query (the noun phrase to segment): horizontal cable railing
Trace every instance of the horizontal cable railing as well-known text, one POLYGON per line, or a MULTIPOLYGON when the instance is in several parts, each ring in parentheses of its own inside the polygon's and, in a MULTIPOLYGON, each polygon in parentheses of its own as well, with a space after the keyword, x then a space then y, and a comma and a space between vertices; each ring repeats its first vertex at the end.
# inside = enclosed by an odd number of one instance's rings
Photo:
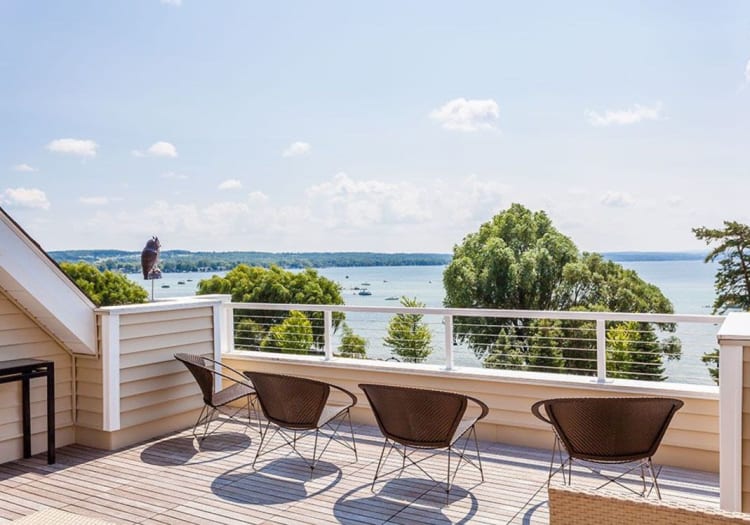
POLYGON ((440 365, 446 369, 480 367, 484 368, 592 376, 601 381, 617 378, 699 384, 714 384, 704 356, 715 350, 717 330, 724 316, 604 312, 389 307, 367 306, 246 303, 226 303, 231 315, 228 337, 237 351, 316 355, 328 360, 342 357, 401 361, 405 363, 424 363, 440 365))

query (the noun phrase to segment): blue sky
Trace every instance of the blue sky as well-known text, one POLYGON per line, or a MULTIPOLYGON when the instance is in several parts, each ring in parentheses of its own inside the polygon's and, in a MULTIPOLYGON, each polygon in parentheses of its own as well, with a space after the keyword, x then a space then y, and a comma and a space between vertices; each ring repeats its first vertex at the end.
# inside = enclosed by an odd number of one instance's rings
POLYGON ((159 235, 164 249, 295 251, 450 251, 456 242, 514 202, 548 213, 558 228, 586 251, 703 249, 690 228, 720 225, 723 219, 750 223, 750 2, 645 2, 266 2, 177 0, 89 1, 0 1, 0 204, 47 249, 108 248, 139 250, 151 235, 159 235))

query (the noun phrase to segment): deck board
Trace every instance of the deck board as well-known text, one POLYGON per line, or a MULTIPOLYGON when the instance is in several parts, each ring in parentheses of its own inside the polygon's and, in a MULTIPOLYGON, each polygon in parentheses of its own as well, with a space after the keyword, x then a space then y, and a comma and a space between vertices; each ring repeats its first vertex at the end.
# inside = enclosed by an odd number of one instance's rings
MULTIPOLYGON (((227 423, 218 434, 210 437, 199 448, 188 430, 110 453, 74 444, 57 450, 58 464, 46 465, 44 453, 29 459, 0 465, 0 522, 6 522, 49 507, 124 524, 232 524, 237 522, 259 524, 316 524, 341 523, 350 525, 463 523, 492 524, 547 524, 548 518, 545 484, 549 466, 549 451, 490 443, 480 443, 485 480, 482 484, 478 471, 470 467, 461 469, 449 497, 413 467, 398 478, 392 476, 378 482, 373 493, 370 487, 383 442, 376 427, 355 426, 358 461, 350 450, 333 443, 313 473, 285 447, 264 457, 252 468, 252 460, 259 442, 258 435, 235 423, 227 423)), ((719 508, 718 475, 711 473, 664 467, 659 478, 664 499, 714 508, 719 508)), ((445 456, 424 464, 427 471, 439 478, 445 475, 445 456)), ((596 479, 575 468, 574 485, 596 487, 596 479)), ((305 454, 311 454, 312 439, 300 445, 305 454)))

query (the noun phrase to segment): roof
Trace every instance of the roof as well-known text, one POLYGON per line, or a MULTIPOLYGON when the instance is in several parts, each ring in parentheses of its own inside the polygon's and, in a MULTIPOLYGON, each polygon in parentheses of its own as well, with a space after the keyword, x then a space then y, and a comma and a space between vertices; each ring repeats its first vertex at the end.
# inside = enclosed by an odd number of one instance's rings
POLYGON ((25 311, 43 328, 67 349, 72 353, 79 354, 95 355, 97 350, 95 305, 91 301, 62 270, 59 266, 35 240, 4 210, 0 206, 0 291, 25 311))

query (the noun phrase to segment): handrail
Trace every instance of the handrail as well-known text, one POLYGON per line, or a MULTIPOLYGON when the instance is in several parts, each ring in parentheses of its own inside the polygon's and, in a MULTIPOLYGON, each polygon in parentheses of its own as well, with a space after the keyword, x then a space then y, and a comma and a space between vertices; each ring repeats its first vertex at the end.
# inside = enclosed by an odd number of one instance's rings
POLYGON ((622 312, 599 312, 540 310, 519 310, 468 308, 446 308, 426 307, 420 308, 341 305, 300 304, 280 303, 247 303, 229 302, 224 305, 233 308, 255 310, 272 310, 285 311, 292 310, 325 312, 404 313, 428 315, 445 315, 479 317, 571 320, 640 321, 655 323, 674 323, 683 322, 717 324, 722 323, 726 316, 719 315, 689 314, 626 313, 622 312))
MULTIPOLYGON (((690 323, 719 325, 724 321, 725 316, 717 315, 605 312, 534 310, 515 310, 474 308, 445 308, 427 307, 413 308, 401 306, 367 306, 335 304, 244 303, 232 302, 223 304, 229 311, 240 310, 323 312, 323 339, 324 359, 328 361, 333 359, 333 312, 369 314, 411 314, 433 316, 439 316, 442 320, 444 339, 444 356, 443 365, 446 370, 454 370, 453 338, 455 318, 466 317, 474 317, 504 319, 541 319, 595 322, 595 328, 591 327, 593 345, 596 351, 596 368, 595 381, 602 383, 610 381, 607 371, 607 322, 636 322, 658 324, 690 323)), ((230 341, 234 341, 234 334, 230 333, 230 341)), ((229 329, 233 330, 231 321, 229 329)))

